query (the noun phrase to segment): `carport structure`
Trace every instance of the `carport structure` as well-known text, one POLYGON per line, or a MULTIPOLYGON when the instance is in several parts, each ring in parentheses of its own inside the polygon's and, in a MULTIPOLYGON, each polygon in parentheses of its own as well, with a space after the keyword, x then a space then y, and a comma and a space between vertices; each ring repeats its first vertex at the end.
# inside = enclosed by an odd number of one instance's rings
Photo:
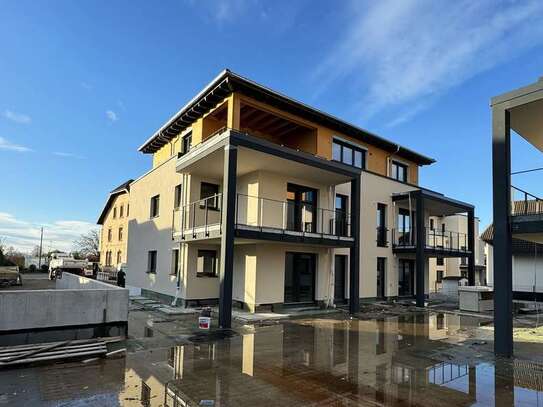
POLYGON ((511 130, 513 130, 536 148, 543 153, 543 76, 537 83, 491 98, 492 118, 493 171, 493 208, 494 230, 494 324, 495 354, 509 357, 513 355, 512 292, 512 237, 520 238, 538 243, 543 242, 543 201, 531 193, 521 191, 525 203, 523 211, 512 210, 511 159, 511 130))

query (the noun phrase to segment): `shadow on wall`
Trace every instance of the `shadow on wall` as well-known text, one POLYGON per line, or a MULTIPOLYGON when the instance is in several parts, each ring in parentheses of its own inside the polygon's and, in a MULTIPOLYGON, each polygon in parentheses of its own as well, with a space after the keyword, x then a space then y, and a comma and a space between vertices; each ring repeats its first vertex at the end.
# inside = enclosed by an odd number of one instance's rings
MULTIPOLYGON (((126 284, 130 286, 139 287, 165 293, 169 295, 175 295, 176 288, 177 276, 172 274, 172 249, 177 248, 178 250, 180 245, 172 240, 172 227, 158 228, 154 219, 149 219, 142 223, 139 222, 135 219, 130 219, 128 223, 127 267, 126 284), (156 251, 156 264, 154 273, 149 270, 151 265, 149 252, 156 251)), ((186 282, 181 274, 180 287, 180 295, 186 291, 186 282)))

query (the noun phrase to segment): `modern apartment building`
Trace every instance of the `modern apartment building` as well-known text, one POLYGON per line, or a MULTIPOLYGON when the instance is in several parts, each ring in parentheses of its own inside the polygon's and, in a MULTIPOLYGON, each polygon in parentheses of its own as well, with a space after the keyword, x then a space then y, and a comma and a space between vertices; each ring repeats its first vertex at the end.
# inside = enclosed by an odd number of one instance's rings
MULTIPOLYGON (((444 217, 435 217, 433 216, 429 218, 429 231, 432 240, 439 244, 443 241, 456 239, 459 245, 465 245, 468 229, 468 220, 466 215, 461 214, 444 217)), ((430 258, 429 270, 430 280, 430 292, 439 292, 442 287, 442 279, 445 277, 463 277, 468 278, 468 257, 441 257, 439 256, 430 258)), ((476 217, 474 221, 475 246, 475 285, 486 285, 485 244, 479 236, 479 219, 476 217)))
POLYGON ((128 227, 128 220, 130 213, 129 195, 130 193, 130 183, 134 180, 128 180, 110 192, 109 196, 97 222, 101 226, 100 237, 100 264, 103 270, 113 269, 121 264, 126 263, 127 255, 128 227))
POLYGON ((361 300, 416 296, 418 305, 422 306, 429 291, 429 258, 467 257, 470 281, 474 283, 474 206, 418 186, 419 168, 432 164, 434 160, 279 93, 225 69, 142 145, 139 150, 153 157, 153 168, 131 183, 127 272, 127 285, 141 289, 143 293, 186 304, 219 303, 220 326, 229 327, 232 304, 253 311, 259 309, 277 309, 289 304, 319 304, 323 306, 348 302, 351 312, 357 312, 361 300), (430 231, 430 216, 444 217, 460 213, 466 214, 468 233, 460 239, 436 239, 430 231))

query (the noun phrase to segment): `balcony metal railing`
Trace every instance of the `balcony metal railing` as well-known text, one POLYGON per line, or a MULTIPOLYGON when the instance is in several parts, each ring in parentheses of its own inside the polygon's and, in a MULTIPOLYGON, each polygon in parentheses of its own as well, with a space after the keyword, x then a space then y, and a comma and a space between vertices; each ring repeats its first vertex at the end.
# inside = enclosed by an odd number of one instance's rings
MULTIPOLYGON (((447 231, 432 229, 425 227, 423 231, 425 235, 425 246, 430 249, 466 252, 468 251, 468 239, 467 234, 453 231, 447 231)), ((416 247, 417 243, 416 234, 416 230, 400 230, 392 229, 392 235, 393 247, 402 248, 416 247)))
POLYGON ((173 210, 172 230, 174 235, 181 232, 182 236, 191 232, 194 238, 198 232, 203 232, 207 237, 211 229, 218 229, 220 233, 222 210, 222 195, 221 193, 184 205, 173 210))
POLYGON ((513 216, 526 215, 543 215, 543 200, 536 196, 519 188, 512 186, 511 189, 512 208, 511 209, 513 216))
POLYGON ((237 193, 236 208, 236 224, 266 230, 264 229, 297 232, 304 234, 330 235, 341 237, 351 237, 350 215, 345 211, 322 208, 303 202, 283 201, 237 193))
MULTIPOLYGON (((334 236, 341 237, 351 237, 350 215, 344 211, 321 208, 302 202, 283 201, 237 193, 236 199, 235 218, 235 225, 267 231, 295 232, 305 235, 334 236)), ((194 237, 201 232, 208 237, 211 230, 220 232, 222 211, 222 194, 218 194, 174 209, 172 224, 173 235, 179 234, 183 237, 188 234, 194 237)))

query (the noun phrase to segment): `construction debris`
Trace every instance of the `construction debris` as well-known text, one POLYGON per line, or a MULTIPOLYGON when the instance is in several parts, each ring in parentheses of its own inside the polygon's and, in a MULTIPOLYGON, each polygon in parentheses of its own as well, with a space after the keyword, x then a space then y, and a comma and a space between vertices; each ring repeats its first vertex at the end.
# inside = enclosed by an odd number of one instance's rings
POLYGON ((27 345, 13 346, 0 348, 0 368, 5 367, 9 367, 38 362, 48 362, 78 358, 93 356, 105 356, 107 353, 107 345, 105 341, 94 339, 89 340, 77 340, 27 345))

